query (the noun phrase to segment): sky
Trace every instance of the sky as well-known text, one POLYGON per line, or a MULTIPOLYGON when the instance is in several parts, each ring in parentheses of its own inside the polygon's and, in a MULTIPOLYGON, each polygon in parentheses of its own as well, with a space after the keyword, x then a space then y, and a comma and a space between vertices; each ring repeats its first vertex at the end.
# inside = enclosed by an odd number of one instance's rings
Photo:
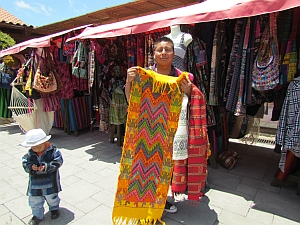
POLYGON ((133 0, 0 0, 0 7, 1 7, 21 20, 25 23, 29 25, 37 26, 41 26, 57 22, 89 13, 105 8, 115 6, 126 3, 135 1, 133 0))

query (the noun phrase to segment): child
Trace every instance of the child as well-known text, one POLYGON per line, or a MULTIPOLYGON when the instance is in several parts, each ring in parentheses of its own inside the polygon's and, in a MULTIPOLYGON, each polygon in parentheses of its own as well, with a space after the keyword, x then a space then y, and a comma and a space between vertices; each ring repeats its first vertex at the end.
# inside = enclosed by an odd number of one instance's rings
POLYGON ((43 219, 44 213, 44 202, 46 199, 51 215, 51 219, 55 219, 59 217, 59 207, 60 199, 57 193, 61 191, 59 169, 63 163, 62 153, 57 148, 48 142, 52 135, 47 136, 42 129, 32 129, 26 133, 26 140, 20 145, 32 148, 22 158, 23 169, 29 174, 29 178, 27 194, 29 197, 29 206, 31 207, 33 216, 28 224, 31 225, 37 225, 43 219))

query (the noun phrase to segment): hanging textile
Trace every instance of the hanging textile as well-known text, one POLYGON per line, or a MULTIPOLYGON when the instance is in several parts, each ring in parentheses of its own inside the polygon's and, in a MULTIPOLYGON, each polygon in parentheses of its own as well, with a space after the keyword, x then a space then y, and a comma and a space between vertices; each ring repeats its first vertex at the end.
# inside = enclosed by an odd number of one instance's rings
POLYGON ((57 46, 55 45, 53 45, 50 47, 50 51, 53 55, 54 65, 56 69, 57 73, 61 80, 62 86, 61 90, 57 93, 54 94, 54 96, 58 96, 59 98, 68 99, 73 98, 74 96, 74 88, 72 82, 70 71, 69 64, 60 62, 58 59, 58 55, 57 46))
POLYGON ((109 128, 109 112, 110 104, 111 100, 110 99, 108 90, 105 88, 103 88, 99 97, 99 109, 100 119, 99 130, 102 131, 108 132, 109 128))
POLYGON ((101 45, 98 43, 96 39, 90 39, 91 45, 91 47, 92 45, 95 52, 96 57, 100 64, 104 64, 108 61, 107 44, 108 43, 105 43, 101 45))
POLYGON ((293 80, 289 85, 283 105, 278 124, 276 136, 276 144, 281 145, 282 147, 281 154, 281 158, 279 163, 279 167, 283 173, 285 166, 287 151, 291 150, 296 157, 300 158, 300 138, 299 140, 300 132, 300 77, 293 80))
POLYGON ((0 118, 11 118, 11 112, 8 108, 10 101, 11 91, 13 90, 9 89, 0 88, 0 118))
POLYGON ((211 68, 210 79, 210 83, 209 87, 210 87, 208 104, 216 106, 220 104, 220 94, 222 87, 222 79, 224 72, 224 55, 226 54, 223 54, 226 47, 227 42, 226 33, 226 23, 223 21, 218 21, 215 30, 212 52, 211 68))
POLYGON ((132 67, 136 65, 137 49, 136 50, 137 45, 136 40, 136 36, 134 35, 128 35, 126 38, 126 42, 127 58, 128 68, 132 67))
POLYGON ((145 70, 139 67, 137 76, 132 85, 129 103, 128 114, 120 168, 120 172, 112 216, 114 224, 135 223, 139 220, 146 222, 153 222, 160 221, 164 208, 168 193, 173 167, 172 157, 173 147, 173 140, 178 124, 179 117, 181 109, 181 103, 183 95, 180 90, 179 84, 183 78, 187 78, 188 73, 183 73, 178 77, 167 76, 158 74, 150 70, 145 70))
POLYGON ((250 57, 247 54, 249 38, 250 34, 250 18, 248 18, 247 21, 245 30, 245 34, 243 44, 241 64, 240 74, 239 81, 236 92, 237 92, 237 102, 235 108, 234 114, 237 116, 244 115, 246 114, 246 109, 245 105, 243 101, 243 97, 246 90, 245 83, 246 69, 247 56, 250 57))
POLYGON ((91 93, 91 89, 94 83, 95 77, 95 52, 94 47, 88 54, 88 80, 89 94, 91 93))
POLYGON ((293 10, 292 28, 291 33, 289 39, 286 46, 286 50, 285 54, 283 58, 283 61, 280 68, 281 68, 280 73, 280 84, 282 85, 291 82, 294 78, 297 72, 297 40, 296 40, 299 21, 300 12, 300 8, 299 7, 294 9, 293 10))
POLYGON ((152 35, 153 34, 149 34, 145 35, 145 54, 144 67, 147 68, 154 65, 154 52, 153 54, 154 48, 154 41, 152 35))
POLYGON ((229 112, 234 112, 237 103, 238 93, 239 81, 240 79, 241 67, 242 60, 243 46, 247 21, 247 18, 241 18, 243 19, 238 19, 235 25, 235 36, 230 58, 230 63, 227 72, 226 85, 225 83, 226 90, 225 90, 228 95, 224 97, 227 97, 226 108, 229 112))
POLYGON ((109 110, 109 118, 110 124, 119 125, 123 124, 126 122, 127 108, 127 103, 124 91, 119 87, 118 87, 113 91, 112 95, 112 99, 109 110))
MULTIPOLYGON (((249 43, 247 51, 246 59, 245 78, 245 85, 244 83, 245 90, 243 96, 243 105, 246 107, 250 105, 252 105, 252 71, 255 54, 256 45, 255 43, 256 39, 259 39, 260 35, 255 32, 256 31, 256 27, 259 26, 258 18, 256 17, 251 17, 250 20, 250 26, 249 43)), ((259 43, 257 40, 257 48, 259 43)))
MULTIPOLYGON (((187 52, 188 72, 191 72, 194 76, 194 84, 197 86, 204 96, 206 102, 208 102, 209 83, 208 72, 208 61, 206 55, 205 45, 200 39, 195 37, 192 42, 188 45, 187 52)), ((215 116, 214 113, 213 108, 209 105, 208 104, 206 108, 207 114, 207 126, 212 126, 216 124, 215 116)))
POLYGON ((145 66, 144 65, 145 56, 144 58, 145 53, 145 49, 144 48, 145 44, 145 40, 143 35, 137 35, 137 41, 136 45, 137 51, 137 63, 136 65, 141 67, 145 66))
POLYGON ((282 64, 282 63, 286 49, 287 44, 290 34, 291 30, 292 22, 293 9, 288 9, 290 10, 286 10, 279 12, 278 19, 277 27, 278 31, 278 36, 277 34, 278 40, 278 46, 279 50, 280 64, 282 64))

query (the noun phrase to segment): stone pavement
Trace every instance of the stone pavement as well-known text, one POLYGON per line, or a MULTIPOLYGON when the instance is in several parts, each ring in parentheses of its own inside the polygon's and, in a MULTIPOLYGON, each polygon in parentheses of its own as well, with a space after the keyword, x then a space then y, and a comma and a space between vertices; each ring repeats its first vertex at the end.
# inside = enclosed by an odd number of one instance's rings
MULTIPOLYGON (((300 197, 296 195, 296 184, 288 183, 279 189, 269 185, 274 175, 278 165, 279 155, 273 152, 272 146, 252 146, 243 144, 239 142, 231 142, 230 147, 236 150, 242 158, 230 172, 220 166, 216 169, 209 168, 208 181, 210 188, 197 206, 189 206, 187 201, 176 202, 179 211, 174 214, 164 214, 163 219, 167 225, 177 225, 181 224, 192 225, 215 225, 219 224, 230 225, 251 225, 255 224, 264 225, 285 225, 300 224, 300 197)), ((61 199, 60 218, 51 221, 47 207, 42 225, 63 225, 67 224, 78 225, 112 225, 111 216, 119 168, 119 163, 122 149, 115 144, 109 143, 109 134, 103 133, 96 130, 92 133, 88 131, 80 131, 78 137, 64 133, 62 129, 53 128, 51 132, 52 136, 51 142, 59 147, 64 157, 64 165, 60 168, 62 186, 63 190, 60 194, 61 199)), ((23 170, 21 163, 21 157, 26 153, 27 149, 17 145, 26 138, 17 125, 0 125, 0 225, 13 225, 26 224, 31 217, 31 211, 28 205, 26 193, 27 183, 27 175, 23 170)))

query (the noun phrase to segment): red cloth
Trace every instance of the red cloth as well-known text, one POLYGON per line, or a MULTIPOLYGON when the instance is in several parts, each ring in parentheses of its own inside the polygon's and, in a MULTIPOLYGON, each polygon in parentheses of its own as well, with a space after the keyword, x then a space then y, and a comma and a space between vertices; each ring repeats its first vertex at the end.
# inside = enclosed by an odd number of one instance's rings
POLYGON ((193 85, 191 94, 189 116, 188 142, 188 177, 187 181, 188 189, 188 200, 195 200, 199 201, 199 198, 203 195, 202 191, 205 185, 207 174, 207 158, 209 145, 207 132, 206 109, 206 104, 204 96, 200 90, 194 85, 193 85))
POLYGON ((206 109, 206 104, 205 99, 201 91, 192 83, 192 89, 190 101, 189 117, 188 138, 188 156, 187 163, 184 162, 187 160, 178 160, 174 162, 174 170, 172 184, 172 189, 173 193, 180 192, 184 192, 188 186, 188 200, 194 200, 199 201, 203 195, 202 191, 205 185, 207 174, 207 158, 209 147, 208 137, 207 132, 206 109))

